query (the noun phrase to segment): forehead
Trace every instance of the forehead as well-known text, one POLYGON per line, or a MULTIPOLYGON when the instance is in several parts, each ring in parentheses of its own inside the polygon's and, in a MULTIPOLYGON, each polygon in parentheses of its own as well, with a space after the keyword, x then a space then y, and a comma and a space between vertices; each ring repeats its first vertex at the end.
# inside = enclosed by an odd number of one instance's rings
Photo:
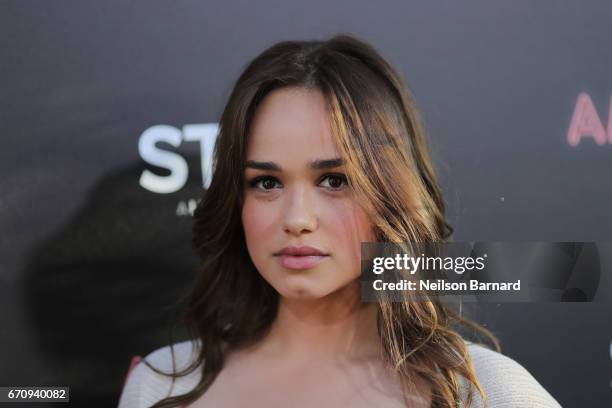
POLYGON ((255 113, 249 134, 247 156, 248 160, 259 160, 274 161, 280 163, 302 162, 322 158, 326 159, 333 158, 338 156, 331 130, 330 119, 323 94, 319 90, 291 87, 273 91, 265 97, 255 113))

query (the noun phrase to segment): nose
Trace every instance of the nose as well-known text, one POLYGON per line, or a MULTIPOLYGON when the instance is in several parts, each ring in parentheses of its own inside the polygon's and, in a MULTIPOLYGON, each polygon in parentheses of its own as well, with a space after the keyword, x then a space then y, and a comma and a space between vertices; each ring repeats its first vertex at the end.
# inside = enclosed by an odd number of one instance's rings
POLYGON ((316 204, 315 192, 311 191, 308 187, 301 186, 297 186, 286 192, 286 197, 283 218, 283 228, 286 233, 298 236, 302 234, 315 231, 318 225, 318 218, 316 204))

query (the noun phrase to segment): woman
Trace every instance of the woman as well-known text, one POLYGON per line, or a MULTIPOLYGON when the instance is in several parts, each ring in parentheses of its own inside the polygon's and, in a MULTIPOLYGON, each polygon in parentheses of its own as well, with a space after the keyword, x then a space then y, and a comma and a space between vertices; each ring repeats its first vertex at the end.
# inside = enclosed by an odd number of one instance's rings
POLYGON ((214 174, 209 188, 195 211, 194 242, 202 261, 185 318, 194 339, 155 351, 130 373, 119 407, 149 406, 162 407, 315 407, 441 407, 482 406, 553 407, 559 405, 518 363, 486 348, 464 341, 455 329, 458 322, 488 334, 486 330, 460 317, 436 298, 417 301, 360 303, 360 242, 437 242, 447 240, 452 232, 444 217, 444 205, 414 102, 399 76, 371 46, 350 36, 338 36, 326 41, 282 42, 266 50, 252 61, 237 81, 223 114, 214 154, 214 174))

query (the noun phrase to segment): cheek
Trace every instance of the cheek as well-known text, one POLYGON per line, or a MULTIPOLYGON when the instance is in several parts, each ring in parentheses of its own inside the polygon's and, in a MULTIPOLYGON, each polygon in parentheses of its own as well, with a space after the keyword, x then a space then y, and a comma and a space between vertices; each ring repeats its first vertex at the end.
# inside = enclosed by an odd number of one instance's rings
POLYGON ((338 255, 341 256, 343 261, 353 265, 351 269, 360 264, 361 248, 360 246, 361 242, 369 242, 374 241, 373 227, 368 217, 362 209, 355 203, 351 201, 344 201, 333 205, 329 210, 325 222, 328 227, 332 237, 334 245, 339 251, 338 255))
POLYGON ((256 201, 248 198, 246 198, 242 210, 242 222, 246 241, 251 257, 256 256, 260 251, 253 250, 261 247, 264 243, 272 222, 270 219, 270 210, 266 211, 265 207, 256 201))

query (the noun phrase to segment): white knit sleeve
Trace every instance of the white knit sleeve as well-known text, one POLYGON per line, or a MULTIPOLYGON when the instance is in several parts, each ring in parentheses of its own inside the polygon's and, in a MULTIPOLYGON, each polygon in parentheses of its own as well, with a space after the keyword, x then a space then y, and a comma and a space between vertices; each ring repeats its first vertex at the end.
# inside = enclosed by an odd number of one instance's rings
MULTIPOLYGON (((480 345, 468 344, 468 346, 477 374, 488 400, 488 407, 493 408, 560 408, 561 406, 527 370, 515 360, 480 345)), ((478 392, 474 391, 474 402, 470 408, 480 408, 484 406, 478 392)))
MULTIPOLYGON (((156 372, 141 361, 130 373, 121 394, 118 408, 149 408, 157 402, 169 396, 174 396, 186 393, 193 389, 198 383, 201 376, 200 370, 196 370, 185 376, 175 379, 174 384, 171 377, 156 372)), ((185 368, 194 356, 191 341, 174 344, 174 366, 170 346, 158 349, 146 356, 144 360, 159 370, 169 373, 175 369, 179 371, 185 368)))
POLYGON ((142 362, 141 362, 133 368, 129 375, 121 394, 118 407, 121 408, 143 408, 148 407, 154 404, 153 395, 146 390, 147 386, 150 382, 147 377, 150 369, 142 362))

